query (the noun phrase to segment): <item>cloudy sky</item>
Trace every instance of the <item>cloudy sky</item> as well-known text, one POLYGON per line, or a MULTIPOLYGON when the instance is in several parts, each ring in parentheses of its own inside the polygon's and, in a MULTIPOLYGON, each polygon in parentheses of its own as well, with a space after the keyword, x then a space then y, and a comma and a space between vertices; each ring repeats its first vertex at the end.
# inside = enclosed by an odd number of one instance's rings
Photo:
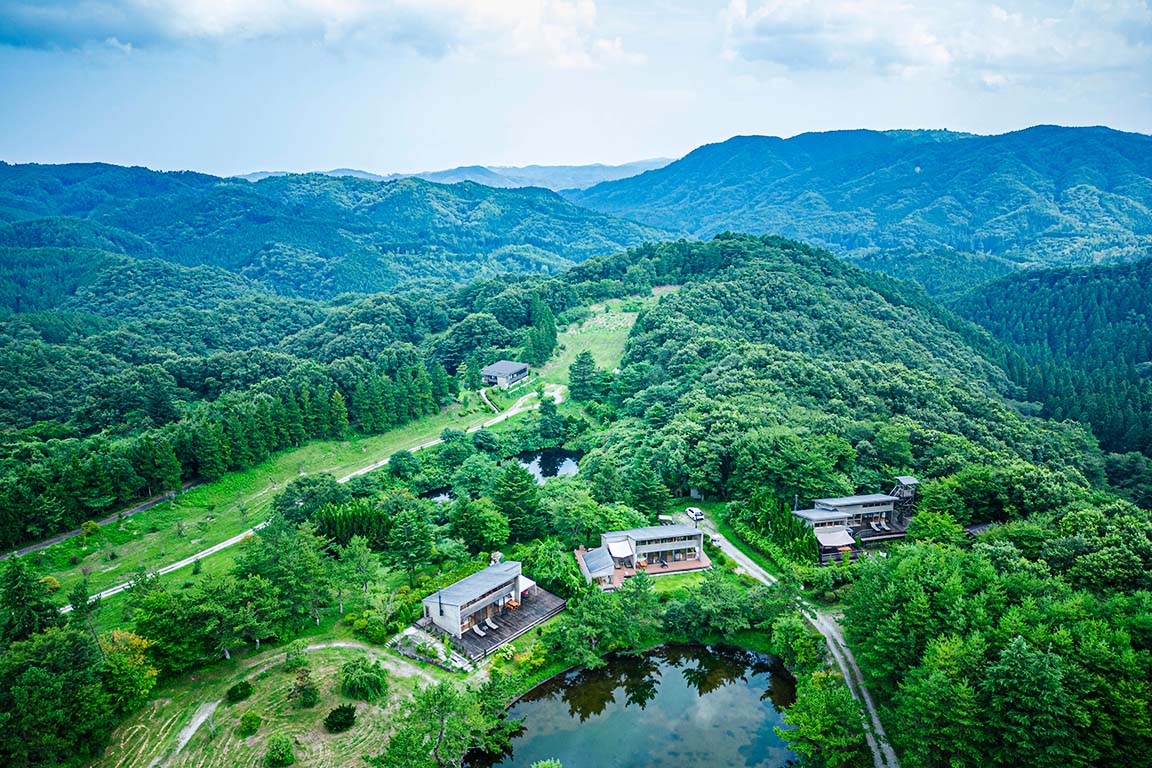
POLYGON ((1152 134, 1152 0, 700 0, 0 0, 0 159, 12 162, 100 161, 227 174, 269 169, 304 170, 352 167, 379 172, 428 170, 466 164, 588 163, 679 156, 700 144, 749 133, 780 135, 841 128, 942 128, 995 134, 1039 123, 1099 124, 1152 134))

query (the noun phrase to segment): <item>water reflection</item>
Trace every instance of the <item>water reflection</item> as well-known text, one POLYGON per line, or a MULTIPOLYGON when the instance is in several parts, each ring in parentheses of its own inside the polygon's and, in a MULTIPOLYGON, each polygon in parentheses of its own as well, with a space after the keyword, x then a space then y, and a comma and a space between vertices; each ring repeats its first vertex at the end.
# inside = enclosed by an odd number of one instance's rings
POLYGON ((639 656, 613 656, 598 670, 577 670, 552 678, 526 694, 508 714, 523 719, 523 728, 507 754, 475 759, 470 768, 529 766, 539 760, 556 757, 568 768, 684 768, 701 765, 773 768, 790 765, 794 756, 772 729, 781 724, 780 711, 795 699, 794 680, 773 658, 725 646, 665 646, 639 656))
POLYGON ((531 451, 518 454, 517 459, 522 466, 535 476, 538 483, 542 484, 551 478, 562 476, 569 476, 577 474, 579 461, 582 457, 582 452, 551 448, 533 452, 531 451))

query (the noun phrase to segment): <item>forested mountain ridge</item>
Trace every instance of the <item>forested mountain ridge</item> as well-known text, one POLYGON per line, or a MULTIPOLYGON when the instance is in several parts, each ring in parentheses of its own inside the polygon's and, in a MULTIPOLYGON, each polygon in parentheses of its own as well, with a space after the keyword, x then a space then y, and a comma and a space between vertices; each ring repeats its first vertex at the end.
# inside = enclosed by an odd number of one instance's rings
MULTIPOLYGON (((672 161, 663 157, 615 165, 595 164, 584 165, 464 166, 436 171, 427 171, 407 174, 397 173, 382 175, 349 168, 332 169, 321 173, 331 176, 350 176, 378 181, 388 181, 403 178, 417 178, 440 183, 454 183, 468 181, 499 188, 513 188, 535 186, 558 191, 566 189, 582 189, 601 182, 625 178, 666 165, 672 161)), ((293 175, 287 172, 257 172, 235 176, 250 181, 256 181, 275 176, 293 175)))
POLYGON ((1152 453, 1152 259, 1135 263, 1027 271, 980 287, 957 300, 953 306, 961 314, 979 324, 1015 351, 1005 362, 1010 375, 1025 387, 1028 398, 1041 404, 1043 415, 1056 419, 1072 418, 1090 424, 1106 449, 1122 455, 1110 458, 1110 476, 1121 485, 1133 484, 1132 493, 1146 503, 1152 500, 1152 474, 1147 459, 1152 453))
POLYGON ((468 183, 446 186, 411 178, 384 183, 364 179, 315 175, 273 177, 254 183, 187 172, 168 173, 98 164, 51 166, 1 164, 0 169, 0 219, 10 222, 0 229, 0 247, 78 246, 160 257, 187 266, 216 266, 240 274, 283 294, 321 298, 345 292, 371 293, 430 276, 458 281, 503 271, 555 272, 578 261, 659 236, 659 231, 576 207, 552 192, 536 188, 504 190, 468 183))
POLYGON ((663 168, 631 178, 567 193, 569 199, 597 210, 696 236, 706 236, 725 230, 778 234, 822 245, 842 255, 860 256, 891 249, 940 249, 991 254, 1027 264, 1087 263, 1140 256, 1152 246, 1152 137, 1102 128, 1035 127, 1003 135, 985 136, 916 131, 900 132, 850 131, 804 134, 786 140, 767 136, 743 136, 701 147, 663 168))

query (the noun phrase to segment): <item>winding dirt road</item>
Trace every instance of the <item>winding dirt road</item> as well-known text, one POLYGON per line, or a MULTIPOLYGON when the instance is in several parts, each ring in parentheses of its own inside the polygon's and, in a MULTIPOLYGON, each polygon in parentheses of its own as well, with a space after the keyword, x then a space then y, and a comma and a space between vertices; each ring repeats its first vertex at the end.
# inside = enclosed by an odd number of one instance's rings
MULTIPOLYGON (((190 556, 156 570, 157 575, 164 575, 190 566, 196 561, 238 544, 268 524, 268 521, 264 521, 241 533, 190 556)), ((465 431, 472 433, 500 423, 521 413, 537 409, 539 404, 530 402, 537 395, 533 392, 522 396, 506 411, 479 425, 474 426, 465 431)), ((390 456, 379 461, 345 475, 336 481, 344 484, 353 478, 370 472, 385 466, 390 462, 390 456)), ((107 598, 127 590, 132 582, 124 582, 95 594, 90 599, 107 598)), ((545 386, 545 395, 553 397, 557 403, 563 402, 566 392, 565 388, 559 385, 550 384, 545 386)), ((443 443, 442 439, 435 438, 412 448, 410 452, 420 451, 443 443)), ((61 608, 61 613, 69 613, 73 608, 69 605, 61 608)))
MULTIPOLYGON (((860 705, 866 722, 865 737, 873 756, 874 768, 899 768, 898 760, 889 742, 871 697, 864 683, 862 674, 835 618, 819 610, 808 601, 799 600, 801 611, 816 630, 825 638, 828 648, 853 696, 860 705)), ((738 570, 769 586, 775 585, 779 580, 761 567, 716 530, 715 524, 710 520, 705 520, 701 525, 711 536, 720 551, 737 563, 738 570)))

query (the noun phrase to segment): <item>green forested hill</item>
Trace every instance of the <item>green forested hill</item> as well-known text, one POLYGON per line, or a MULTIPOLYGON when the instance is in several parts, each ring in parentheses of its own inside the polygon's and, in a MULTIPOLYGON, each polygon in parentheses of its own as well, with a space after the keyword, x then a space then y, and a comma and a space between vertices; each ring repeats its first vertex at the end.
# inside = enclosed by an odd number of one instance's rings
POLYGON ((1144 255, 1152 245, 1152 137, 1100 128, 1037 127, 998 136, 973 136, 943 132, 893 132, 851 131, 805 134, 786 140, 763 136, 742 136, 698 149, 666 167, 630 178, 568 193, 569 199, 594 209, 692 235, 705 236, 727 230, 772 233, 802 239, 847 255, 866 255, 879 250, 907 249, 914 253, 935 248, 989 254, 1027 263, 1085 263, 1144 255))
MULTIPOLYGON (((604 425, 587 444, 579 475, 603 501, 624 494, 631 505, 651 511, 690 488, 728 500, 722 519, 742 538, 783 565, 784 579, 801 577, 816 600, 847 605, 844 626, 902 765, 912 768, 1000 766, 1145 766, 1152 751, 1152 664, 1152 513, 1119 498, 1104 482, 1102 453, 1085 426, 1033 417, 1009 402, 1019 394, 995 361, 1007 353, 999 344, 902 283, 846 265, 826 252, 773 237, 723 236, 707 243, 658 244, 617 260, 594 260, 573 271, 607 281, 682 279, 682 287, 636 321, 618 374, 573 366, 572 392, 604 425), (811 562, 812 550, 785 509, 820 497, 891 489, 894 474, 921 479, 909 538, 880 555, 810 570, 788 566, 789 561, 811 562), (961 524, 999 522, 980 537, 964 534, 961 524)), ((1031 310, 1023 293, 1015 303, 1022 314, 1031 310)))
POLYGON ((82 247, 141 256, 157 256, 185 266, 214 266, 243 275, 281 294, 317 298, 348 292, 371 293, 430 276, 456 281, 498 272, 554 272, 593 255, 608 253, 659 235, 658 231, 578 207, 542 189, 501 190, 470 183, 442 185, 415 179, 380 182, 360 178, 301 175, 271 177, 256 183, 192 173, 166 173, 98 164, 55 166, 0 164, 0 222, 0 247, 82 247))
POLYGON ((637 249, 627 256, 593 260, 569 273, 584 280, 684 281, 682 288, 639 319, 629 340, 624 367, 602 396, 620 413, 641 419, 618 428, 617 438, 650 457, 668 488, 680 494, 694 487, 709 495, 740 497, 760 488, 802 503, 837 492, 886 490, 894 472, 941 476, 973 464, 1027 475, 1039 465, 1065 474, 1079 484, 1102 481, 1102 457, 1093 437, 1080 425, 1047 422, 1018 413, 1008 402, 1021 394, 996 361, 1005 351, 981 330, 943 309, 915 287, 841 262, 825 251, 779 238, 731 235, 703 243, 666 243, 637 249))
POLYGON ((1044 415, 1056 419, 1072 418, 1091 425, 1106 449, 1133 455, 1111 459, 1117 481, 1138 483, 1140 498, 1152 499, 1152 472, 1137 454, 1152 455, 1152 259, 1130 264, 1028 271, 984 286, 958 300, 954 306, 962 314, 981 325, 1016 352, 1007 362, 1010 375, 1026 387, 1029 399, 1042 403, 1044 415))

